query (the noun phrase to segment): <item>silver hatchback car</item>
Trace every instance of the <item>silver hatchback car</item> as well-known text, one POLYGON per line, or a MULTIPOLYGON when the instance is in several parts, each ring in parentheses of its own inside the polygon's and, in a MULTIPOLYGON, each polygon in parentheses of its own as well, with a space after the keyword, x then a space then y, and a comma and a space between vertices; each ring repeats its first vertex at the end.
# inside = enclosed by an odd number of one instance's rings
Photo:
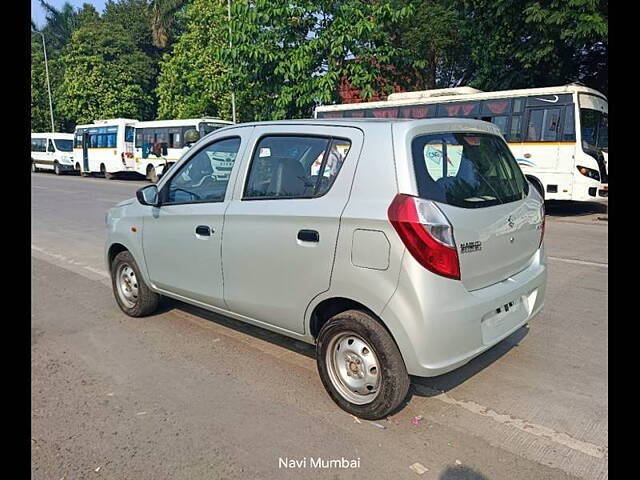
POLYGON ((157 185, 145 186, 132 198, 109 210, 106 218, 108 233, 105 254, 117 303, 126 314, 136 317, 152 314, 161 294, 316 345, 318 370, 324 386, 335 402, 346 411, 366 419, 379 419, 398 409, 408 393, 411 376, 436 376, 459 367, 525 325, 542 309, 546 284, 546 260, 543 247, 544 203, 540 193, 525 178, 496 126, 486 122, 461 119, 398 120, 307 120, 251 123, 225 127, 199 140, 157 185), (214 163, 223 157, 233 164, 229 177, 216 177, 214 163))

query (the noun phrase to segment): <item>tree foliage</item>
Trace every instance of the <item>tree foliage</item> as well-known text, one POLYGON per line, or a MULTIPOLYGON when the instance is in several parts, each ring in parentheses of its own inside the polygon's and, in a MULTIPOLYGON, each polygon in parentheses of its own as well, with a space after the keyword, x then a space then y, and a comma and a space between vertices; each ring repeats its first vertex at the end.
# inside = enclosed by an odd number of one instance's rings
POLYGON ((86 123, 98 118, 124 117, 138 119, 151 119, 153 100, 150 86, 153 73, 150 59, 137 47, 124 28, 100 21, 81 28, 75 31, 60 60, 65 68, 63 80, 58 90, 56 99, 61 113, 67 118, 74 118, 76 123, 86 123))
MULTIPOLYGON (((340 102, 339 86, 346 80, 365 101, 398 89, 413 90, 468 85, 487 90, 559 85, 578 80, 607 94, 608 5, 605 0, 293 0, 232 0, 231 23, 227 18, 227 0, 108 0, 102 16, 89 3, 76 10, 69 2, 58 9, 45 0, 40 0, 46 14, 45 34, 57 128, 71 129, 78 122, 120 114, 137 118, 182 118, 207 115, 231 119, 231 92, 235 92, 239 121, 309 117, 315 105, 340 102)), ((41 41, 37 34, 32 40, 32 128, 50 128, 41 41)))

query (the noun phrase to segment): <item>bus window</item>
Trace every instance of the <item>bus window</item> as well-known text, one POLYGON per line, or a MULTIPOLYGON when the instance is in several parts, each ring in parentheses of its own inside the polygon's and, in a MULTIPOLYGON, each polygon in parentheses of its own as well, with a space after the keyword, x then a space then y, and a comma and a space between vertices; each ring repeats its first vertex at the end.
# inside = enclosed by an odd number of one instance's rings
POLYGON ((480 102, 473 102, 469 103, 450 103, 440 104, 438 107, 438 117, 471 117, 478 116, 480 112, 480 102))
POLYGON ((563 128, 562 141, 575 141, 576 139, 575 127, 574 112, 574 105, 572 104, 565 107, 564 125, 563 128))
POLYGON ((81 148, 82 148, 83 144, 83 130, 78 130, 76 133, 75 138, 74 147, 81 148))
MULTIPOLYGON (((126 126, 125 129, 125 142, 133 142, 134 140, 134 127, 130 126, 126 126)), ((117 131, 117 126, 116 128, 116 133, 117 131)))
POLYGON ((507 137, 507 141, 514 142, 522 142, 522 132, 521 134, 522 126, 522 115, 513 115, 511 120, 511 124, 508 136, 507 137))
POLYGON ((180 128, 170 128, 168 131, 168 143, 169 148, 182 148, 182 137, 180 128))
POLYGON ((544 114, 544 122, 543 120, 544 128, 542 134, 542 141, 558 141, 559 128, 560 118, 560 108, 553 108, 549 109, 545 109, 544 114))
POLYGON ((506 136, 508 132, 507 127, 509 116, 505 115, 503 116, 496 116, 491 119, 491 122, 497 126, 500 130, 503 136, 506 136))
POLYGON ((540 141, 542 129, 543 117, 543 110, 532 110, 529 115, 529 119, 527 127, 527 133, 524 141, 540 141))
POLYGON ((511 100, 507 99, 501 99, 497 100, 488 100, 483 102, 482 109, 482 114, 492 116, 495 115, 505 115, 510 114, 511 100))
POLYGON ((48 141, 47 148, 47 152, 55 152, 55 148, 54 147, 53 142, 50 138, 48 141))
POLYGON ((522 113, 524 108, 525 98, 517 98, 513 100, 513 112, 516 113, 522 113))
POLYGON ((136 129, 135 134, 135 148, 140 148, 143 146, 144 140, 144 133, 143 129, 136 129))
POLYGON ((44 139, 38 138, 34 138, 36 139, 32 139, 32 145, 31 150, 35 152, 45 152, 46 150, 46 144, 44 139))

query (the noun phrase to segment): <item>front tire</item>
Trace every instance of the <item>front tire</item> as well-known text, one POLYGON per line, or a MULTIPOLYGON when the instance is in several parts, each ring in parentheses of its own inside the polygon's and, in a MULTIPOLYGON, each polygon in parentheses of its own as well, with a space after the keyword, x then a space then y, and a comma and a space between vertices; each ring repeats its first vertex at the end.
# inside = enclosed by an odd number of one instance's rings
POLYGON ((129 251, 124 251, 117 254, 111 264, 111 271, 112 287, 116 301, 123 312, 132 317, 142 317, 152 314, 157 308, 160 299, 160 295, 150 290, 144 281, 136 262, 129 251))
POLYGON ((35 172, 39 172, 39 168, 37 167, 35 162, 33 160, 32 163, 32 172, 37 173, 35 172))
POLYGON ((316 347, 318 369, 323 385, 336 404, 349 413, 365 419, 374 420, 384 418, 400 406, 406 397, 410 386, 410 380, 400 352, 392 337, 382 325, 368 314, 358 310, 348 310, 333 317, 323 326, 318 336, 316 347))
POLYGON ((59 176, 62 173, 60 167, 58 163, 56 163, 58 162, 54 163, 54 173, 59 176))

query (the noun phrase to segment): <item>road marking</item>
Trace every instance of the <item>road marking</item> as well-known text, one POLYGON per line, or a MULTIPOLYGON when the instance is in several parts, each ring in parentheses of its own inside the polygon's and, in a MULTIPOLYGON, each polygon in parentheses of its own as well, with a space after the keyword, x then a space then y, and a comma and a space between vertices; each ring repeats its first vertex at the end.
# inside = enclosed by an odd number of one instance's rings
POLYGON ((608 447, 604 446, 600 446, 574 438, 567 433, 559 432, 548 427, 532 423, 512 416, 508 414, 501 414, 489 408, 472 401, 462 401, 454 398, 444 392, 420 385, 414 385, 418 390, 422 390, 433 398, 448 404, 457 406, 477 415, 489 418, 498 423, 515 428, 533 435, 546 438, 554 442, 593 457, 603 459, 608 458, 608 447))
POLYGON ((561 257, 547 256, 548 259, 568 263, 575 264, 608 268, 608 263, 594 262, 586 261, 575 259, 561 257))
POLYGON ((109 274, 105 271, 101 269, 98 269, 60 254, 48 251, 45 249, 32 244, 31 249, 36 251, 60 262, 89 271, 104 278, 110 278, 109 274))

